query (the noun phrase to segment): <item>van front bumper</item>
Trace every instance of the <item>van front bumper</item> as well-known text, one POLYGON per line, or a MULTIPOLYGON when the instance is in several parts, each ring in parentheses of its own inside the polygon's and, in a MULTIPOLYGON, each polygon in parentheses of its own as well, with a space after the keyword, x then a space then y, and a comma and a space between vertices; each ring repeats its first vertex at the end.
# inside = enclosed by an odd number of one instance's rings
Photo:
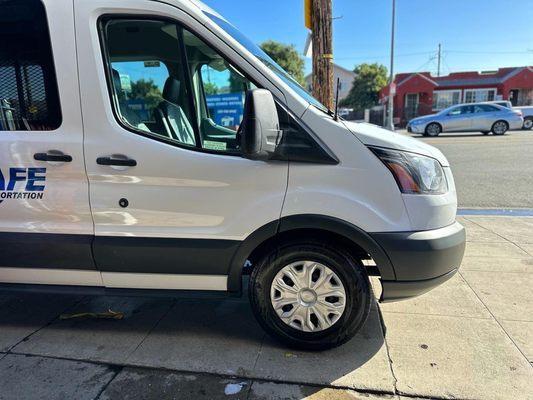
POLYGON ((456 221, 453 225, 429 231, 407 232, 377 233, 370 234, 373 238, 383 249, 391 261, 396 276, 396 280, 381 280, 382 286, 381 302, 395 301, 414 297, 425 293, 449 279, 458 271, 464 254, 466 237, 464 227, 456 221))

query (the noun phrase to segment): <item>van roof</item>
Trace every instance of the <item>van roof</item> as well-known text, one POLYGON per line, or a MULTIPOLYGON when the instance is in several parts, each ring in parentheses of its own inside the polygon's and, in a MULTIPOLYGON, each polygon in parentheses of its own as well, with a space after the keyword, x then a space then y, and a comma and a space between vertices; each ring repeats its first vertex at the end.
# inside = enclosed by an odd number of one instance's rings
POLYGON ((165 3, 174 6, 181 6, 187 8, 187 6, 192 5, 202 13, 208 13, 214 15, 219 18, 227 22, 229 22, 225 18, 216 11, 199 0, 151 0, 156 2, 165 3))

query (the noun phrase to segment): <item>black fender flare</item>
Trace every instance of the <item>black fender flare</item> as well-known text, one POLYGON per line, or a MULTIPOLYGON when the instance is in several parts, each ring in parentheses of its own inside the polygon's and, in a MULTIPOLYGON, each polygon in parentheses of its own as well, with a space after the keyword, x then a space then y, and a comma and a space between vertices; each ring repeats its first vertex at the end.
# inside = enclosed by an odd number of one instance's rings
POLYGON ((382 279, 387 280, 395 280, 396 276, 391 261, 386 253, 383 249, 368 233, 354 225, 346 221, 333 217, 315 214, 304 214, 284 217, 279 220, 271 222, 261 227, 248 236, 240 245, 236 251, 232 259, 228 276, 228 291, 233 292, 240 292, 242 289, 242 272, 244 264, 252 252, 260 245, 267 240, 275 238, 280 233, 301 229, 311 229, 334 233, 342 236, 349 240, 363 249, 372 257, 376 264, 382 279))

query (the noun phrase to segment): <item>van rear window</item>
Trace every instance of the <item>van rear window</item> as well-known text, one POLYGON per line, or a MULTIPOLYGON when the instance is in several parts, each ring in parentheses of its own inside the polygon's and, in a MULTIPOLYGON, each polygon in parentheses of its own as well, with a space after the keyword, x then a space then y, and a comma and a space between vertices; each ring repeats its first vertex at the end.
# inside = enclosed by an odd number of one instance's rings
POLYGON ((57 129, 61 123, 61 112, 58 91, 46 14, 44 6, 40 0, 0 0, 0 131, 48 131, 57 129))

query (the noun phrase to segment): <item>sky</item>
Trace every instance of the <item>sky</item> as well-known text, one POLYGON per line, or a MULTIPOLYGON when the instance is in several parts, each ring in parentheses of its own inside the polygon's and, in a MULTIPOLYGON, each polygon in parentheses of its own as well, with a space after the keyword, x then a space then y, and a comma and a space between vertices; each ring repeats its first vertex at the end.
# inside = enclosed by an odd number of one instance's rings
MULTIPOLYGON (((533 65, 533 0, 397 0, 396 21, 395 72, 437 72, 437 46, 442 43, 441 75, 445 75, 451 72, 492 70, 502 67, 533 65)), ((391 9, 392 0, 333 0, 334 63, 350 69, 363 62, 379 62, 389 67, 390 59, 391 9)), ((269 39, 295 45, 302 54, 308 32, 303 21, 303 0, 205 0, 203 1, 224 16, 257 44, 269 39)), ((311 61, 306 59, 306 73, 311 72, 311 61)))

